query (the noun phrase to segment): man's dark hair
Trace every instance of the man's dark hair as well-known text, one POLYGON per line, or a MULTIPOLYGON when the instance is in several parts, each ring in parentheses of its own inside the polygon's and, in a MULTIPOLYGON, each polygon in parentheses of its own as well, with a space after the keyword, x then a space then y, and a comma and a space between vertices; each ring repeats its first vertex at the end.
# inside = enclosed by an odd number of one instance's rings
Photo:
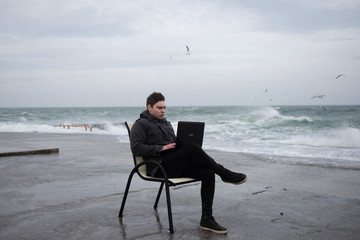
POLYGON ((153 92, 152 94, 148 96, 146 104, 147 107, 150 104, 151 107, 155 106, 153 105, 160 101, 165 101, 165 98, 161 93, 157 92, 153 92))

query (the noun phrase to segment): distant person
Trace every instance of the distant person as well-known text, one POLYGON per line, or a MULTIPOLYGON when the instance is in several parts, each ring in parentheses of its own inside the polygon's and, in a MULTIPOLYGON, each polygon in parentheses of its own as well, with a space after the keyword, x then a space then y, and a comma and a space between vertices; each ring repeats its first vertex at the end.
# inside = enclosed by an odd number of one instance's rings
MULTIPOLYGON (((176 137, 173 129, 171 123, 166 120, 165 115, 165 97, 160 93, 154 91, 147 99, 146 105, 147 109, 140 114, 140 118, 135 122, 130 133, 131 149, 134 154, 143 157, 145 161, 152 160, 159 161, 170 178, 185 177, 195 178, 201 180, 201 188, 202 214, 200 224, 200 228, 220 234, 226 234, 228 230, 216 222, 212 214, 212 210, 215 187, 215 174, 219 175, 224 182, 235 184, 240 184, 246 182, 247 178, 246 174, 232 172, 219 164, 213 159, 198 145, 194 143, 190 143, 180 147, 176 147, 176 137)), ((147 165, 147 175, 157 177, 163 177, 161 171, 151 164, 147 165)))

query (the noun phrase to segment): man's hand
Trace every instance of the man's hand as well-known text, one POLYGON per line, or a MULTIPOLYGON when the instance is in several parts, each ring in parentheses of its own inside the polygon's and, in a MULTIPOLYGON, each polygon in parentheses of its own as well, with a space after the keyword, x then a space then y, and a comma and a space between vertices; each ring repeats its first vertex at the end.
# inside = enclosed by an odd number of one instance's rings
POLYGON ((176 143, 171 143, 167 145, 165 145, 163 146, 162 151, 169 150, 167 149, 172 149, 176 147, 176 143))

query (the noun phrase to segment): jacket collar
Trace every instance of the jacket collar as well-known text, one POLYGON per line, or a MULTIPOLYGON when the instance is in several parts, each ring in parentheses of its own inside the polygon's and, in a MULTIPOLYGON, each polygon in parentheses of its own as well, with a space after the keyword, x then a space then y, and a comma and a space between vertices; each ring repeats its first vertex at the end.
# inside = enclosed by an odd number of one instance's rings
POLYGON ((160 123, 167 122, 166 118, 161 119, 157 119, 152 116, 149 112, 148 110, 144 110, 140 115, 140 118, 145 118, 152 122, 156 123, 160 123))

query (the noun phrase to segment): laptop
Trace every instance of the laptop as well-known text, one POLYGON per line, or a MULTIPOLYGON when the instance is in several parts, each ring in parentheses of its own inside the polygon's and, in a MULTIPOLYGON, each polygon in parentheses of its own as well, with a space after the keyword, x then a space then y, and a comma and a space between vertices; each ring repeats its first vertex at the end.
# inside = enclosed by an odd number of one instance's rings
POLYGON ((189 142, 194 142, 199 145, 202 146, 203 140, 205 123, 203 122, 180 121, 179 121, 178 123, 177 132, 176 147, 180 147, 186 143, 189 142))

